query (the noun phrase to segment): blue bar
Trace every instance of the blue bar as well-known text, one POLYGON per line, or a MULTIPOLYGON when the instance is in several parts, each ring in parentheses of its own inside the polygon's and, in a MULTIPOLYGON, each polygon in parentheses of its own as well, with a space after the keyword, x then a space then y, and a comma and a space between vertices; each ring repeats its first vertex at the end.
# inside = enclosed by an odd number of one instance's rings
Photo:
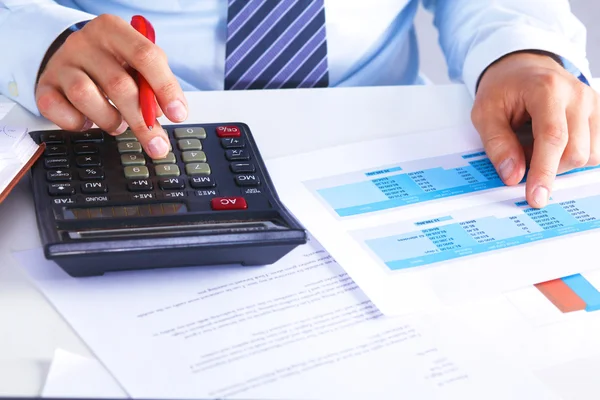
POLYGON ((580 274, 577 274, 562 278, 563 282, 565 282, 586 304, 586 311, 595 311, 600 310, 600 292, 592 285, 580 274))

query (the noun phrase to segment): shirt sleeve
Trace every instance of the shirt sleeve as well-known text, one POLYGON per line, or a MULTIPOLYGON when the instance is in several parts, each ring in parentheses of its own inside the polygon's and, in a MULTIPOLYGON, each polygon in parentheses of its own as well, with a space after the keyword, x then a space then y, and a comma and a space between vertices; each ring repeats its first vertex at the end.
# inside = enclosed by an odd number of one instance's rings
POLYGON ((464 82, 472 95, 475 95, 479 78, 488 66, 502 57, 513 52, 525 50, 537 50, 552 53, 560 58, 565 68, 585 83, 590 82, 591 78, 586 52, 586 28, 573 14, 568 0, 423 0, 424 7, 434 13, 434 23, 439 33, 439 41, 447 62, 450 79, 464 82))
POLYGON ((21 105, 36 115, 40 115, 35 102, 35 87, 37 75, 44 56, 51 45, 66 29, 78 23, 89 20, 96 16, 81 11, 59 5, 50 0, 0 0, 0 39, 0 53, 2 57, 0 64, 0 92, 21 105))

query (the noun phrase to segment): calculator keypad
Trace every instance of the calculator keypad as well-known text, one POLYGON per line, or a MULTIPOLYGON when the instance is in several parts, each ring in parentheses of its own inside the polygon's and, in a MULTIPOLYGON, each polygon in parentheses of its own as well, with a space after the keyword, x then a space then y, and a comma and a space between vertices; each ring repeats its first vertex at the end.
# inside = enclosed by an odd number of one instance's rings
POLYGON ((89 207, 90 213, 74 212, 63 218, 106 218, 118 216, 151 215, 156 214, 169 215, 163 210, 171 203, 178 213, 202 210, 206 212, 253 209, 269 209, 271 205, 263 189, 264 180, 253 158, 252 150, 240 127, 233 125, 204 125, 200 126, 173 126, 165 130, 170 140, 171 150, 163 159, 150 159, 135 136, 129 129, 119 136, 111 136, 97 129, 82 133, 44 133, 38 138, 46 143, 46 152, 44 158, 45 179, 52 204, 62 207, 89 207), (129 207, 139 213, 128 213, 129 207))

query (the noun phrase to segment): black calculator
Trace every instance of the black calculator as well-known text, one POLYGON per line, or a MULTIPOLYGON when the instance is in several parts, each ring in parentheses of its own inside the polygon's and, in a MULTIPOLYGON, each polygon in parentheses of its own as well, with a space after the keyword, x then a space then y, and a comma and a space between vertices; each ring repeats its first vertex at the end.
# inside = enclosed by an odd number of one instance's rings
POLYGON ((272 264, 298 246, 307 242, 307 232, 280 201, 248 126, 242 123, 169 125, 163 126, 171 142, 171 151, 166 158, 154 160, 147 156, 131 130, 114 137, 99 129, 82 132, 69 132, 57 130, 31 132, 34 141, 45 144, 44 153, 31 169, 34 198, 38 225, 46 258, 54 261, 70 275, 76 277, 100 275, 113 271, 172 267, 234 264, 252 266, 272 264))

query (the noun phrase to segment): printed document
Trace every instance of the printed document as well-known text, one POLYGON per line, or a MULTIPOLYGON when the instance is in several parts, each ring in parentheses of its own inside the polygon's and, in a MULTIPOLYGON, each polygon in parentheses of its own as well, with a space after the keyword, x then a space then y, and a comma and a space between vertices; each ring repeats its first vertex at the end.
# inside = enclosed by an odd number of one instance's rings
POLYGON ((41 248, 16 254, 34 282, 76 331, 129 396, 143 398, 299 398, 314 399, 337 398, 353 399, 397 397, 427 399, 555 399, 554 395, 529 372, 507 363, 492 350, 475 346, 467 330, 451 338, 432 319, 404 316, 400 318, 385 317, 381 313, 334 260, 314 239, 273 265, 262 267, 201 267, 113 273, 98 277, 72 278, 44 257, 41 248))
POLYGON ((273 160, 266 164, 283 202, 330 253, 384 314, 400 314, 433 310, 491 296, 498 296, 507 291, 584 271, 586 267, 574 262, 597 246, 600 236, 600 169, 584 168, 558 177, 550 205, 541 210, 529 208, 525 200, 524 184, 507 188, 500 179, 482 147, 479 135, 472 126, 450 130, 426 132, 345 145, 273 160))

